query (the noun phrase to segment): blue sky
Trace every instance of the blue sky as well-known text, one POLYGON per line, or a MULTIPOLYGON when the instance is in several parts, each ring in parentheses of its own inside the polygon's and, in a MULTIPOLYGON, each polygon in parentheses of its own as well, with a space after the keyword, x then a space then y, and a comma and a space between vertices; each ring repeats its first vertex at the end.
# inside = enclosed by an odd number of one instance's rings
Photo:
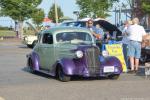
MULTIPOLYGON (((73 11, 78 11, 79 9, 77 4, 76 6, 76 0, 56 0, 57 5, 60 6, 62 11, 63 11, 64 15, 65 16, 72 17, 70 18, 76 19, 76 17, 73 13, 73 11)), ((47 13, 48 15, 48 12, 50 8, 54 2, 54 0, 43 0, 43 1, 39 7, 44 9, 46 15, 47 13)), ((115 13, 113 12, 110 13, 111 16, 106 19, 113 23, 115 23, 115 13)), ((123 13, 121 18, 125 19, 124 16, 124 15, 123 13)), ((126 0, 122 0, 120 1, 126 3, 126 0)), ((114 6, 119 7, 117 6, 122 4, 121 3, 118 4, 114 6)))
MULTIPOLYGON (((72 18, 76 18, 77 17, 73 14, 73 10, 74 11, 78 10, 78 6, 75 4, 76 0, 56 0, 57 5, 60 6, 62 11, 63 11, 64 15, 64 16, 68 16, 72 18)), ((54 0, 43 0, 43 1, 39 7, 44 9, 44 10, 47 15, 50 8, 54 2, 54 0)))
MULTIPOLYGON (((60 6, 62 11, 63 11, 64 15, 65 16, 66 16, 76 19, 76 17, 73 13, 73 11, 78 11, 79 9, 77 5, 76 4, 76 0, 56 0, 57 5, 60 6)), ((47 13, 48 15, 48 12, 50 8, 54 2, 54 0, 43 0, 41 4, 38 6, 43 9, 44 9, 46 15, 47 13)), ((11 26, 9 25, 14 24, 14 22, 8 17, 0 17, 0 25, 7 26, 11 26)), ((107 18, 110 22, 114 23, 114 18, 115 20, 114 13, 111 13, 112 16, 108 18, 107 18)))

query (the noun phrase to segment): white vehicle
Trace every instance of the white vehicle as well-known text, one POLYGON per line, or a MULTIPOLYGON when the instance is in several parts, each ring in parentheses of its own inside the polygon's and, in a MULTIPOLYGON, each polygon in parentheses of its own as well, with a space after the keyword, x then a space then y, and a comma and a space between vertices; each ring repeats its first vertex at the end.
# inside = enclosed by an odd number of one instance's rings
POLYGON ((27 35, 23 37, 23 44, 27 45, 29 48, 33 48, 35 46, 37 42, 37 36, 31 35, 27 35))
MULTIPOLYGON (((35 35, 25 35, 23 38, 22 43, 26 45, 28 46, 26 47, 32 48, 36 45, 37 41, 37 36, 35 35)), ((38 30, 33 27, 33 25, 32 25, 28 22, 25 23, 27 24, 33 29, 35 34, 38 33, 38 30)))

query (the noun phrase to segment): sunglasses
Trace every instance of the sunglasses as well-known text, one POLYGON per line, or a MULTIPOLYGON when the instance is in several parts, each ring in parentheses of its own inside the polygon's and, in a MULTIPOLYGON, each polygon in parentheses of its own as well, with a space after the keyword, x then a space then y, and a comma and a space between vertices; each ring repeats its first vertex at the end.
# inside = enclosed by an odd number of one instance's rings
POLYGON ((94 24, 92 23, 87 23, 90 24, 94 24))

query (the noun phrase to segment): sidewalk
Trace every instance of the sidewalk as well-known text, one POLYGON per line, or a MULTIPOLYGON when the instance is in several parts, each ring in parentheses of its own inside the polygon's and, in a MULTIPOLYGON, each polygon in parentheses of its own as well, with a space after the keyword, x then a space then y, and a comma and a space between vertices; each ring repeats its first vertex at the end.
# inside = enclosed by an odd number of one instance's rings
POLYGON ((14 37, 10 37, 2 38, 1 36, 0 41, 1 42, 11 42, 9 41, 14 42, 21 42, 22 40, 18 38, 14 37))

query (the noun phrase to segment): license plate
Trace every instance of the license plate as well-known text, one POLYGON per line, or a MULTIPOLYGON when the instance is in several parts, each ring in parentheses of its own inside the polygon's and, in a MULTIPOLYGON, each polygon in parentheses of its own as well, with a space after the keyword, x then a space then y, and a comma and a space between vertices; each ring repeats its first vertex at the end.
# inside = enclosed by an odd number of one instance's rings
POLYGON ((114 72, 114 66, 104 66, 104 71, 103 69, 104 73, 113 72, 114 72))

